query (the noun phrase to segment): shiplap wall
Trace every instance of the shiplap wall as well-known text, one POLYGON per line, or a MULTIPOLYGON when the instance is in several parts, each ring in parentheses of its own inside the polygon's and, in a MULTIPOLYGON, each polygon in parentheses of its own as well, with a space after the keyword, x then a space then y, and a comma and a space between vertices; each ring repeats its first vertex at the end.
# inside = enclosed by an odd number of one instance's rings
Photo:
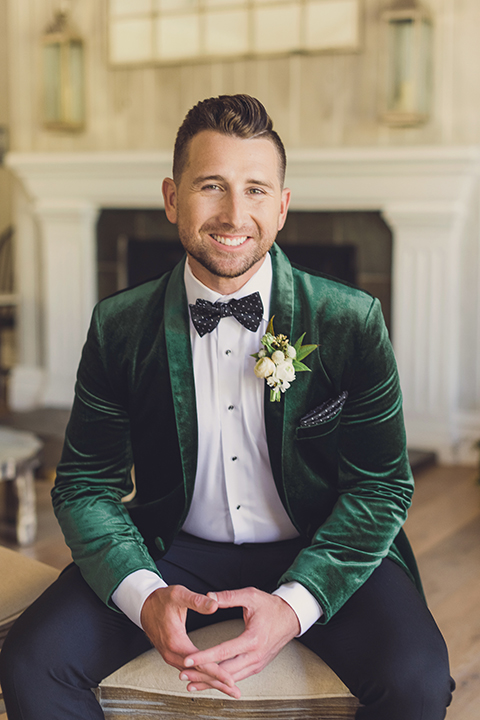
POLYGON ((378 97, 381 81, 380 11, 391 4, 389 0, 363 0, 363 47, 362 52, 189 64, 165 67, 110 68, 107 59, 107 0, 73 0, 71 4, 74 23, 85 39, 87 54, 87 93, 88 115, 86 130, 78 135, 42 130, 40 119, 40 37, 58 5, 57 0, 5 0, 8 6, 12 149, 26 151, 58 151, 156 149, 171 149, 177 127, 187 110, 200 99, 222 93, 248 92, 260 98, 266 105, 287 147, 317 147, 428 144, 468 144, 480 142, 480 85, 477 78, 480 59, 478 32, 480 25, 480 0, 427 0, 434 22, 434 104, 430 121, 422 127, 406 129, 387 128, 378 121, 378 97))
MULTIPOLYGON (((0 0, 0 125, 8 125, 8 53, 6 40, 7 18, 7 8, 6 3, 0 0)), ((11 175, 6 169, 0 166, 0 233, 12 222, 11 211, 11 175)))

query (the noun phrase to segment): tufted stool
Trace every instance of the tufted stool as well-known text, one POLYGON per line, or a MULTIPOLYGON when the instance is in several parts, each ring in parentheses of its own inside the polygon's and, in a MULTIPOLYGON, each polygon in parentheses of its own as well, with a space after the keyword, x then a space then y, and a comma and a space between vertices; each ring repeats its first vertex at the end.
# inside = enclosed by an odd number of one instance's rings
MULTIPOLYGON (((58 576, 58 570, 6 548, 0 545, 0 649, 7 633, 17 618, 58 576)), ((4 712, 1 688, 0 689, 0 713, 4 712)))
MULTIPOLYGON (((97 696, 103 708, 106 720, 120 720, 126 717, 136 720, 219 720, 224 718, 234 720, 328 720, 354 718, 358 703, 339 679, 317 656, 294 639, 281 652, 262 672, 238 683, 243 695, 240 700, 234 700, 215 690, 191 694, 186 689, 186 683, 179 680, 179 671, 165 663, 156 650, 152 649, 129 663, 105 679, 97 690, 97 696)), ((206 627, 191 633, 191 639, 198 648, 204 649, 239 635, 244 627, 242 621, 234 620, 206 627)))
POLYGON ((0 546, 0 648, 8 631, 16 619, 58 576, 58 570, 4 547, 0 546))

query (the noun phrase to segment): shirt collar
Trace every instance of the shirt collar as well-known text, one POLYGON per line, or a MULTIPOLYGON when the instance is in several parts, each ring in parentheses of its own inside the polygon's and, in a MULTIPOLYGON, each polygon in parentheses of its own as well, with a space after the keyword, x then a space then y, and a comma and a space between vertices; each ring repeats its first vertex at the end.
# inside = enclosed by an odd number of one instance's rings
POLYGON ((203 299, 213 303, 217 301, 226 302, 232 299, 238 299, 259 291, 262 301, 264 310, 262 318, 268 322, 269 318, 271 287, 272 289, 272 265, 270 253, 267 253, 264 261, 261 266, 248 282, 237 291, 229 295, 222 295, 214 291, 206 286, 193 275, 188 260, 188 256, 185 264, 184 277, 187 298, 188 304, 195 304, 197 299, 203 299))

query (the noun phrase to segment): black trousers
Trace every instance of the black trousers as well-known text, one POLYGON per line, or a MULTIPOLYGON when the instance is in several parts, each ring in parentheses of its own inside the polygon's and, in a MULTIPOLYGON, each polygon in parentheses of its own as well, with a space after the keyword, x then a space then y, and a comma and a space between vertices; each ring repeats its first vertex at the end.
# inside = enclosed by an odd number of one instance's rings
MULTIPOLYGON (((326 625, 315 625, 299 639, 317 654, 336 672, 362 704, 357 713, 357 720, 439 720, 444 719, 454 685, 450 677, 446 645, 432 617, 408 576, 393 561, 385 560, 370 578, 326 625)), ((87 585, 75 565, 70 565, 53 585, 22 615, 11 630, 0 654, 0 679, 9 720, 100 720, 104 716, 91 691, 104 677, 151 647, 144 633, 123 615, 107 608, 87 585)), ((172 548, 158 564, 167 584, 180 584, 199 592, 254 586, 269 592, 274 589, 281 574, 289 566, 301 547, 299 540, 275 543, 235 545, 207 542, 181 533, 172 548)), ((243 615, 241 609, 220 610, 215 616, 203 616, 189 611, 188 630, 213 622, 243 615)))

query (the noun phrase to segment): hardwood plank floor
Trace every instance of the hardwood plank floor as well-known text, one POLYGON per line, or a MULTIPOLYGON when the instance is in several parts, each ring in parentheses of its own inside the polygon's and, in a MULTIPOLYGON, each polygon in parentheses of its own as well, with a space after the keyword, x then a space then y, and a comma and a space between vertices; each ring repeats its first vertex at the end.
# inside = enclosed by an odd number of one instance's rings
POLYGON ((480 572, 480 487, 476 482, 477 472, 476 468, 437 466, 417 474, 414 499, 405 528, 417 558, 429 607, 444 635, 449 650, 452 674, 457 683, 453 703, 447 714, 447 720, 478 720, 480 697, 480 572))
MULTIPOLYGON (((414 499, 406 526, 406 530, 417 557, 430 609, 443 633, 449 648, 452 673, 458 683, 452 706, 447 713, 447 720, 477 720, 479 716, 480 690, 480 487, 476 482, 477 471, 473 468, 437 466, 416 473, 417 484, 414 499)), ((19 549, 11 539, 0 537, 0 543, 60 569, 70 561, 70 555, 51 510, 49 495, 52 480, 45 479, 37 482, 39 518, 38 540, 31 547, 19 549)), ((6 716, 0 709, 0 720, 7 720, 6 716)))

